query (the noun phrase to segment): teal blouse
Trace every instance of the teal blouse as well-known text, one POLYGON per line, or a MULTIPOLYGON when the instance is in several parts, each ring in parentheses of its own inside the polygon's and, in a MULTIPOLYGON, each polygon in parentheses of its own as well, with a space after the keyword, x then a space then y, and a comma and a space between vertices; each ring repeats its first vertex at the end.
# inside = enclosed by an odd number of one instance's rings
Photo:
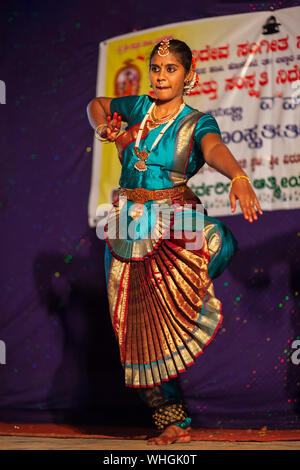
MULTIPOLYGON (((205 163, 201 148, 201 139, 209 133, 215 133, 221 136, 219 127, 214 117, 208 114, 203 114, 186 104, 171 126, 167 130, 158 144, 151 152, 147 160, 147 171, 141 172, 134 168, 135 163, 139 160, 134 151, 136 132, 133 139, 129 139, 119 155, 122 165, 121 176, 119 182, 120 187, 127 188, 163 189, 172 187, 188 181, 205 163)), ((111 99, 110 109, 111 113, 117 112, 128 125, 126 131, 141 122, 154 100, 148 95, 144 94, 139 96, 135 95, 111 99)), ((149 151, 154 141, 165 125, 163 124, 149 131, 145 138, 141 139, 139 149, 149 151)))
MULTIPOLYGON (((151 97, 147 95, 121 97, 112 99, 110 107, 111 113, 117 112, 128 125, 126 130, 118 137, 116 144, 122 165, 122 170, 119 183, 121 187, 128 188, 163 189, 186 183, 205 163, 201 147, 201 139, 209 133, 215 133, 221 136, 220 130, 214 116, 202 113, 188 105, 184 107, 173 123, 167 130, 158 144, 151 152, 147 160, 147 171, 140 172, 134 168, 134 164, 140 159, 134 154, 134 146, 139 126, 153 101, 151 97)), ((134 221, 131 216, 131 209, 135 201, 123 201, 117 200, 114 204, 118 207, 118 211, 112 210, 111 217, 112 234, 108 227, 106 239, 106 272, 108 277, 112 255, 124 261, 133 260, 142 260, 151 255, 157 247, 166 227, 160 227, 161 219, 151 210, 157 201, 147 201, 144 205, 144 214, 134 221), (127 237, 116 237, 114 231, 117 226, 127 227, 130 225, 131 231, 127 237), (149 235, 153 233, 159 234, 156 239, 149 235)), ((204 221, 202 216, 203 212, 185 207, 184 213, 179 212, 174 219, 173 230, 181 229, 182 216, 187 230, 202 230, 204 224, 210 254, 209 277, 214 278, 220 275, 226 267, 237 248, 237 242, 229 229, 220 221, 209 216, 204 213, 204 221), (200 227, 196 227, 200 218, 200 227)), ((165 124, 151 130, 140 142, 140 150, 146 146, 146 150, 150 150, 152 144, 165 124)), ((164 201, 172 205, 172 197, 164 201)))

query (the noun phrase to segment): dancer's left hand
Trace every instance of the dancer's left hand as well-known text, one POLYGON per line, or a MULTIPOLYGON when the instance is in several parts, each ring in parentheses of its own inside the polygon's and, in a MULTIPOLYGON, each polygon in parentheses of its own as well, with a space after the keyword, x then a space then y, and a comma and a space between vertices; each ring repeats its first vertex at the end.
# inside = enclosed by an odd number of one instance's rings
POLYGON ((236 200, 238 199, 245 219, 252 223, 254 219, 258 221, 257 210, 261 216, 263 213, 258 200, 254 191, 249 181, 243 178, 239 178, 233 182, 230 192, 229 196, 232 212, 235 212, 236 208, 236 200))

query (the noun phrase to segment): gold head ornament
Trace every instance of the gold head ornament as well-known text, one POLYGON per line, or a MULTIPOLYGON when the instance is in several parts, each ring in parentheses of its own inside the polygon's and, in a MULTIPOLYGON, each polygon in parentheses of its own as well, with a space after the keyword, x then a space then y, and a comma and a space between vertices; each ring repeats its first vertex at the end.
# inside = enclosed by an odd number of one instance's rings
POLYGON ((169 54, 169 40, 167 39, 165 39, 160 42, 160 45, 158 49, 158 54, 161 56, 165 56, 169 54))

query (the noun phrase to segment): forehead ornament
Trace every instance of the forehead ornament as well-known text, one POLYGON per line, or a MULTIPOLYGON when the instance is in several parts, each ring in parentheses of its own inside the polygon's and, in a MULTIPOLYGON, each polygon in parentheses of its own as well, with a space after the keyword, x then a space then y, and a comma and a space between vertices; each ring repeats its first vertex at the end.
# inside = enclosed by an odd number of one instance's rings
POLYGON ((160 45, 158 49, 158 54, 161 56, 165 56, 169 54, 169 40, 167 39, 165 39, 160 42, 160 45))

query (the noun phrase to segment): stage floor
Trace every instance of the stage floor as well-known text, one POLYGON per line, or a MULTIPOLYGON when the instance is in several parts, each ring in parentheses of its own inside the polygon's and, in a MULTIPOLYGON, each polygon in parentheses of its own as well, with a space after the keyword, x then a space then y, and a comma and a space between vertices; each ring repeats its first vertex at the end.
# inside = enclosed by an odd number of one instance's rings
POLYGON ((117 450, 146 450, 150 451, 166 449, 171 450, 183 450, 187 451, 194 450, 257 450, 300 450, 300 440, 296 441, 248 442, 210 441, 192 441, 188 443, 174 444, 168 446, 148 445, 146 440, 141 439, 139 440, 135 439, 125 440, 124 439, 78 438, 71 437, 67 438, 59 437, 55 438, 45 437, 21 436, 0 436, 0 449, 3 450, 108 450, 112 451, 117 450))
POLYGON ((148 438, 159 434, 158 430, 138 427, 64 424, 44 423, 10 423, 0 422, 0 450, 103 450, 152 450, 157 449, 188 450, 300 450, 300 429, 282 430, 283 429, 273 430, 269 429, 265 426, 260 429, 208 429, 192 428, 191 434, 192 440, 187 443, 177 443, 162 446, 146 444, 148 438))

